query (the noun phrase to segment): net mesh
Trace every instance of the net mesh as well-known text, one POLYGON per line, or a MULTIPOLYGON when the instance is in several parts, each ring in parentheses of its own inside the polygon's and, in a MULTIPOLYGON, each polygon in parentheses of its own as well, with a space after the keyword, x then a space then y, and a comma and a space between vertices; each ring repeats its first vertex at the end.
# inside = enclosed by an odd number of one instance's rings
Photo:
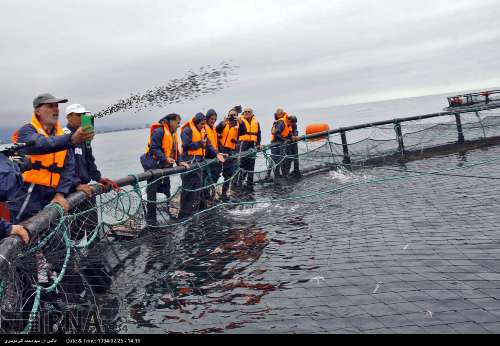
POLYGON ((457 126, 455 117, 424 120, 401 124, 405 153, 421 160, 401 160, 401 141, 392 125, 347 132, 350 163, 346 165, 346 154, 339 133, 318 141, 307 140, 281 148, 279 153, 270 150, 250 151, 234 161, 238 169, 227 179, 211 179, 208 165, 192 166, 190 172, 142 183, 90 199, 59 219, 32 242, 33 246, 14 260, 1 286, 2 331, 32 333, 122 333, 317 332, 500 332, 500 254, 498 222, 499 148, 485 144, 500 135, 500 114, 492 112, 462 114, 462 128, 466 141, 477 141, 477 149, 444 153, 433 149, 457 143, 457 126), (180 199, 193 197, 194 212, 188 217, 179 220, 180 199), (203 178, 203 187, 192 189, 183 187, 182 179, 197 174, 203 178), (252 173, 256 184, 253 190, 238 186, 239 177, 252 173), (255 170, 248 173, 242 162, 255 156, 255 170), (171 196, 159 193, 158 187, 164 183, 169 179, 171 196), (224 181, 232 184, 228 198, 221 195, 224 181), (297 161, 302 175, 291 174, 297 161), (148 192, 153 186, 157 193, 154 200, 148 192))

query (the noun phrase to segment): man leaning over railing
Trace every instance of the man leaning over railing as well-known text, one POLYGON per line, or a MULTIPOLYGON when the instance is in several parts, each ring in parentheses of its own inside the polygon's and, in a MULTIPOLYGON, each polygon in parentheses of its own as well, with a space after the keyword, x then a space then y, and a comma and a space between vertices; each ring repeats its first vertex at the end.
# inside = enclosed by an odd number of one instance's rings
MULTIPOLYGON (((69 204, 65 198, 71 191, 75 180, 75 161, 72 146, 93 139, 94 133, 85 131, 81 128, 72 134, 65 134, 59 122, 59 103, 67 103, 67 99, 56 98, 50 94, 43 94, 36 97, 33 101, 34 110, 30 122, 22 127, 14 134, 12 139, 14 143, 29 143, 33 144, 20 150, 24 154, 29 155, 33 168, 23 173, 24 184, 18 195, 10 206, 10 210, 15 221, 17 222, 25 220, 41 211, 46 206, 51 203, 55 203, 61 206, 65 212, 69 212, 69 204)), ((47 265, 44 257, 40 251, 37 255, 39 281, 44 283, 48 280, 46 272, 47 265)))
MULTIPOLYGON (((94 158, 90 141, 78 144, 73 147, 76 168, 75 175, 74 190, 85 193, 88 199, 78 206, 79 212, 88 211, 80 217, 74 220, 74 223, 71 228, 71 238, 75 240, 79 240, 83 239, 85 242, 89 233, 98 225, 98 213, 95 209, 96 201, 93 190, 89 184, 92 180, 105 186, 110 185, 115 189, 119 189, 115 182, 107 178, 103 178, 95 163, 95 158, 94 158)), ((82 125, 82 116, 89 113, 81 104, 72 104, 67 107, 65 112, 67 121, 67 127, 63 129, 65 134, 74 134, 82 125)))
POLYGON ((203 113, 198 113, 188 122, 182 126, 181 131, 182 152, 181 161, 190 165, 193 170, 182 175, 182 186, 180 211, 178 217, 181 219, 187 218, 198 212, 202 198, 201 189, 203 185, 203 170, 202 165, 206 158, 206 154, 209 153, 223 163, 227 155, 217 152, 208 139, 205 132, 206 118, 203 113))
POLYGON ((70 192, 74 182, 75 168, 75 162, 73 152, 69 150, 73 146, 84 142, 93 138, 94 132, 87 132, 80 128, 74 134, 65 134, 59 122, 59 103, 66 103, 68 99, 59 99, 49 94, 42 94, 35 98, 33 102, 34 111, 31 117, 31 122, 21 127, 12 137, 14 143, 33 143, 35 144, 20 150, 25 154, 29 155, 33 166, 32 170, 23 173, 24 183, 22 191, 24 198, 18 199, 11 210, 16 221, 22 221, 36 214, 51 202, 59 204, 67 213, 69 205, 65 198, 70 192))
MULTIPOLYGON (((140 157, 140 161, 145 171, 156 169, 161 169, 173 167, 176 163, 180 166, 189 167, 187 164, 178 162, 180 158, 179 147, 179 141, 177 131, 181 121, 180 115, 173 113, 161 118, 158 123, 152 124, 150 131, 146 149, 144 154, 140 157)), ((148 180, 146 190, 148 202, 146 204, 146 222, 149 227, 153 227, 157 226, 157 208, 156 203, 157 193, 163 193, 169 200, 171 196, 171 186, 169 177, 165 177, 158 179, 154 179, 148 180)), ((170 203, 167 201, 167 210, 170 216, 170 203)))

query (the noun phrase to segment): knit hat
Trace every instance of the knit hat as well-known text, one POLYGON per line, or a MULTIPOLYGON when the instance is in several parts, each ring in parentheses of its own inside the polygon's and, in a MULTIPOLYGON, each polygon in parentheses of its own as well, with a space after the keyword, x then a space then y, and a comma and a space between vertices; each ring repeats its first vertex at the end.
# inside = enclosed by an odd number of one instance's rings
POLYGON ((179 115, 175 113, 172 113, 166 116, 159 120, 160 124, 163 121, 167 121, 167 122, 177 119, 175 118, 180 118, 180 115, 179 115))
POLYGON ((196 114, 194 118, 194 122, 195 124, 199 124, 201 122, 205 121, 206 119, 205 115, 202 113, 200 112, 196 114))

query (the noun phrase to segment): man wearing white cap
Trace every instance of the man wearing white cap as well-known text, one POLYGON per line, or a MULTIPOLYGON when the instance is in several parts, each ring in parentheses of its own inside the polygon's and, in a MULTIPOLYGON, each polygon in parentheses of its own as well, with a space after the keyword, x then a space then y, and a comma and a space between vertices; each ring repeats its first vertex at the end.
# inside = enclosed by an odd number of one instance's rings
MULTIPOLYGON (((96 204, 92 197, 93 191, 89 184, 92 180, 105 186, 110 185, 115 189, 119 189, 115 182, 106 178, 102 178, 101 174, 96 165, 91 146, 84 142, 74 146, 74 150, 76 166, 74 188, 78 191, 86 193, 90 199, 85 204, 78 207, 83 210, 91 208, 96 204)), ((67 107, 65 112, 67 120, 67 126, 64 130, 66 134, 73 133, 82 126, 82 116, 90 113, 85 107, 80 104, 72 104, 67 107)), ((93 213, 88 213, 86 219, 88 220, 82 220, 89 227, 80 227, 78 234, 72 234, 77 239, 84 236, 82 228, 86 228, 90 229, 98 223, 97 215, 93 213)))

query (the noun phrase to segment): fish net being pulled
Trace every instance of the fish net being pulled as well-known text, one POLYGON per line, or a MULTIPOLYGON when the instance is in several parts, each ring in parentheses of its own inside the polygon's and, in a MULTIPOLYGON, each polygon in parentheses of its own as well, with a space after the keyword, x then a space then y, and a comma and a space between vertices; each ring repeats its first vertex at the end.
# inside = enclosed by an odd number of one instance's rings
POLYGON ((317 332, 419 332, 500 331, 500 252, 499 233, 500 150, 496 146, 500 132, 500 114, 492 112, 462 114, 459 127, 455 115, 342 131, 317 140, 306 139, 285 146, 247 152, 233 158, 236 169, 226 180, 210 175, 214 163, 190 167, 190 171, 142 182, 138 177, 134 185, 86 200, 42 230, 30 246, 10 262, 8 275, 1 280, 1 330, 6 333, 122 333, 317 332), (194 189, 183 188, 182 178, 198 175, 204 184, 194 189), (192 198, 192 214, 178 219, 182 198, 192 198), (167 178, 170 183, 170 196, 161 192, 167 178), (245 162, 255 158, 255 170, 246 169, 245 162), (231 186, 227 198, 221 193, 225 182, 231 186), (244 185, 253 174, 255 186, 244 185))

